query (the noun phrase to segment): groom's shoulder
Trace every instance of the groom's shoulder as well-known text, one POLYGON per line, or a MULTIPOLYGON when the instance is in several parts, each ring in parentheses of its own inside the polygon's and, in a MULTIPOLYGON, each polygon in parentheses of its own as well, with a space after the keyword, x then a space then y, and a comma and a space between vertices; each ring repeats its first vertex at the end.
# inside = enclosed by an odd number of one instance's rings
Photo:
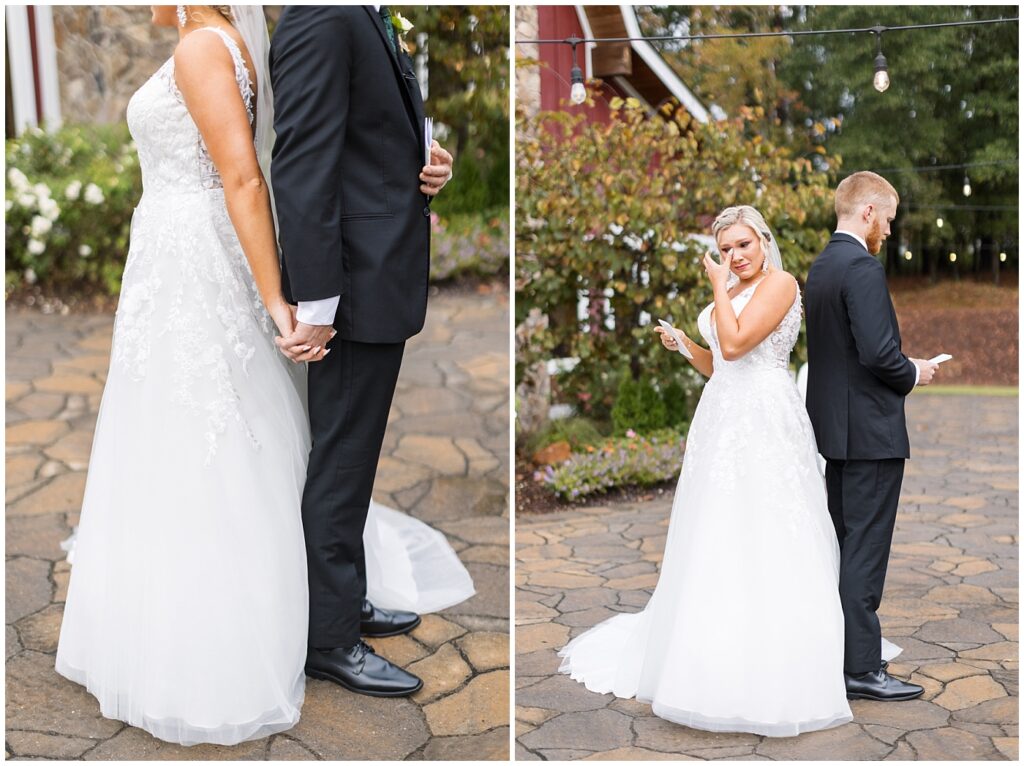
POLYGON ((300 20, 313 23, 344 22, 354 22, 368 17, 363 6, 347 5, 296 5, 286 6, 281 17, 281 21, 294 22, 300 20))

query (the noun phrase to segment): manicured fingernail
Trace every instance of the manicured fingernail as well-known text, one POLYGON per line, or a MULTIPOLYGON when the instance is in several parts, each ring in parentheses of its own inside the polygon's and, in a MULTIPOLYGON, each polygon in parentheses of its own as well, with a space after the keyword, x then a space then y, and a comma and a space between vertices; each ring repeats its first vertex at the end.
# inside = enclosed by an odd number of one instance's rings
POLYGON ((330 353, 331 349, 326 349, 323 354, 323 357, 325 357, 330 353))
POLYGON ((301 348, 304 351, 309 351, 311 348, 311 346, 307 345, 301 348))
POLYGON ((316 354, 320 352, 321 348, 322 347, 318 345, 313 351, 314 354, 316 354))

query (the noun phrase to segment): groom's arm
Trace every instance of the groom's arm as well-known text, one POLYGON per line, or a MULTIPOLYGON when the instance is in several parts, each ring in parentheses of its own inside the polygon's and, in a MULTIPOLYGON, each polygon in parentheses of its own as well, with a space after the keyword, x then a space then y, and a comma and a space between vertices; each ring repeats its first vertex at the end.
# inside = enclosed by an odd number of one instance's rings
POLYGON ((283 20, 275 36, 271 73, 274 95, 276 139, 273 154, 271 178, 278 212, 280 241, 289 276, 292 296, 299 303, 298 320, 307 324, 331 325, 342 288, 342 263, 341 204, 339 186, 341 159, 349 108, 348 94, 350 71, 348 28, 337 11, 329 7, 296 9, 283 20))
POLYGON ((909 394, 916 384, 918 372, 916 365, 901 352, 891 320, 890 301, 883 265, 875 259, 860 257, 851 262, 844 276, 842 293, 850 320, 850 325, 860 363, 892 389, 903 396, 909 394))

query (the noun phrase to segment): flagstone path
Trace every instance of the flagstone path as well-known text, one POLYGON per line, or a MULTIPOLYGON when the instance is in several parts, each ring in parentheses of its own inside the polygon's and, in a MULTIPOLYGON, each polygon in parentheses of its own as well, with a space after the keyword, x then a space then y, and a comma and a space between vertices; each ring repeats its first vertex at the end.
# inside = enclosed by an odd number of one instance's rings
POLYGON ((11 310, 6 311, 6 489, 6 754, 8 758, 111 760, 136 759, 229 760, 507 759, 509 750, 508 477, 508 293, 500 288, 487 294, 444 292, 431 298, 426 329, 408 344, 375 489, 376 500, 402 509, 444 531, 474 578, 478 595, 437 615, 428 615, 411 635, 373 641, 380 653, 422 676, 425 687, 411 699, 381 699, 352 694, 329 682, 309 680, 301 721, 289 732, 232 747, 168 745, 138 729, 101 717, 95 698, 54 672, 53 661, 70 570, 59 545, 77 524, 96 415, 108 363, 112 316, 54 316, 11 310))
POLYGON ((671 504, 670 492, 643 503, 587 508, 516 519, 516 759, 757 760, 1017 760, 1018 751, 1018 400, 1014 398, 914 394, 907 402, 913 459, 908 462, 884 597, 879 613, 885 634, 904 648, 890 667, 891 673, 926 687, 919 700, 897 703, 853 701, 854 723, 789 739, 698 731, 653 717, 649 705, 593 693, 556 671, 560 661, 555 653, 570 638, 615 613, 642 609, 656 584, 671 504))

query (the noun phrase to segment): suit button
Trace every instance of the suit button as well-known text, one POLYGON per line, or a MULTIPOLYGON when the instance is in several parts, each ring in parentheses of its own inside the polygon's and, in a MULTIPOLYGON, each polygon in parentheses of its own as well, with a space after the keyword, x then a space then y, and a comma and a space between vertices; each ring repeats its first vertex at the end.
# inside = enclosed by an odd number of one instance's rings
POLYGON ((431 213, 429 206, 425 206, 423 209, 423 213, 424 217, 430 217, 431 213))

